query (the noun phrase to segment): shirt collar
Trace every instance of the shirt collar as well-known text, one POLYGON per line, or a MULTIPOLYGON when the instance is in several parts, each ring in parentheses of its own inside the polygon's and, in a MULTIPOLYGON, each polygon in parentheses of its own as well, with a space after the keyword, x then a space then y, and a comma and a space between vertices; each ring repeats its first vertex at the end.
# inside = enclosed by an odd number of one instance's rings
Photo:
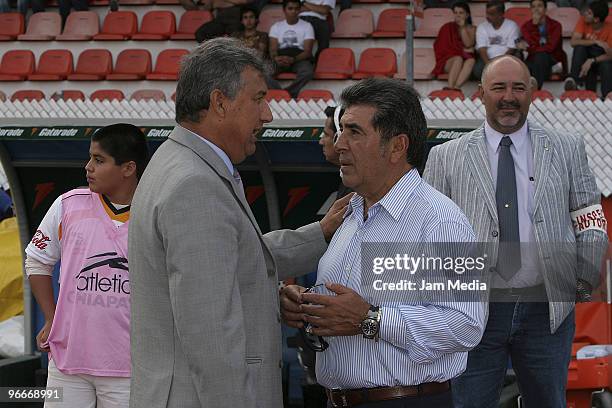
POLYGON ((528 122, 526 121, 520 129, 513 133, 508 135, 500 133, 494 129, 489 125, 488 121, 485 121, 485 125, 484 127, 485 133, 485 137, 491 149, 496 152, 503 137, 505 136, 509 136, 514 146, 517 151, 521 151, 526 142, 529 136, 528 131, 528 122))
POLYGON ((226 153, 220 148, 216 145, 208 140, 206 138, 195 133, 190 130, 178 125, 180 127, 186 132, 196 137, 208 145, 222 160, 226 166, 231 176, 234 176, 234 172, 235 170, 233 165, 230 159, 226 153))
MULTIPOLYGON (((371 211, 378 206, 382 207, 391 215, 394 220, 399 220, 406 204, 407 200, 422 182, 422 180, 416 168, 412 168, 398 180, 386 194, 368 210, 371 211)), ((364 198, 356 193, 350 200, 344 217, 346 218, 353 213, 357 216, 362 216, 363 212, 364 198)))

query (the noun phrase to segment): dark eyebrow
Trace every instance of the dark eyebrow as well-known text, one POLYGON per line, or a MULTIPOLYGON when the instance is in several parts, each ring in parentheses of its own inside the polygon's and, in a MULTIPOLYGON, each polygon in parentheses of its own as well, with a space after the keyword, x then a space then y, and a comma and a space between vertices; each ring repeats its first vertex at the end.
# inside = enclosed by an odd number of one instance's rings
POLYGON ((356 123, 352 122, 344 123, 341 122, 341 126, 344 128, 347 128, 353 131, 355 131, 356 130, 361 132, 364 133, 364 132, 363 128, 356 123))

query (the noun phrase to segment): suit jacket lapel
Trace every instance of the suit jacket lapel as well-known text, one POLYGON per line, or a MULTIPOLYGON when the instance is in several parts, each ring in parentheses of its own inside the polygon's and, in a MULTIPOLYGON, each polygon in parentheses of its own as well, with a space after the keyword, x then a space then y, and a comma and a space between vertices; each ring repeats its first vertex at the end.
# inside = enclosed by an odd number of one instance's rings
POLYGON ((498 221, 497 213, 495 195, 486 146, 484 130, 484 125, 473 132, 468 143, 468 157, 469 167, 473 176, 477 183, 479 188, 483 195, 484 202, 493 220, 498 221))
POLYGON ((533 148, 535 186, 534 197, 534 210, 537 209, 540 202, 543 196, 545 182, 550 169, 553 147, 546 132, 532 121, 528 122, 530 137, 533 148))
POLYGON ((180 127, 175 127, 168 138, 192 150, 220 176, 232 189, 237 200, 241 205, 248 216, 251 222, 261 237, 261 231, 247 202, 244 191, 240 191, 240 186, 229 173, 228 168, 220 157, 204 142, 196 139, 196 136, 189 134, 180 127))

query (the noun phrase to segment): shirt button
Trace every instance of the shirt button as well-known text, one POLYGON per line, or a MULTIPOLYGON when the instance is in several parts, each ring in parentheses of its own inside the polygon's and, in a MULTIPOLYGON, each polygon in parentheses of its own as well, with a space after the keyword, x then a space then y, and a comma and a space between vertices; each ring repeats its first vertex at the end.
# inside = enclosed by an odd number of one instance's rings
POLYGON ((350 271, 351 267, 350 269, 350 265, 347 264, 345 267, 345 271, 350 271))
POLYGON ((494 231, 496 230, 492 231, 492 235, 493 237, 497 237, 498 235, 498 231, 494 231))

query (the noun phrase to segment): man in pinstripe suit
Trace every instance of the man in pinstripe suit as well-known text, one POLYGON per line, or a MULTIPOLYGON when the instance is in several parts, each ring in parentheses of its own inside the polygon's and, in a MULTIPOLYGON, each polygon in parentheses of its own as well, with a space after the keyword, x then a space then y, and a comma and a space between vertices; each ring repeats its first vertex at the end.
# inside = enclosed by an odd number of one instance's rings
POLYGON ((490 298, 487 326, 481 343, 469 353, 466 371, 453 382, 453 397, 456 407, 497 408, 509 357, 516 373, 524 407, 561 408, 566 407, 565 388, 575 324, 573 299, 558 299, 552 289, 562 272, 551 264, 554 260, 550 252, 554 245, 575 244, 582 257, 575 257, 572 278, 581 297, 587 297, 593 285, 598 283, 599 265, 608 240, 600 200, 600 193, 588 164, 582 137, 547 130, 527 119, 531 97, 528 68, 519 60, 510 56, 503 56, 492 61, 485 69, 480 88, 486 111, 486 122, 479 128, 453 141, 437 146, 431 150, 424 174, 426 180, 457 203, 470 220, 479 241, 496 243, 499 250, 516 241, 524 243, 513 256, 499 256, 491 269, 491 295, 502 302, 490 298), (587 227, 572 223, 587 213, 594 214, 597 222, 587 227), (510 274, 501 274, 508 269, 510 274))

